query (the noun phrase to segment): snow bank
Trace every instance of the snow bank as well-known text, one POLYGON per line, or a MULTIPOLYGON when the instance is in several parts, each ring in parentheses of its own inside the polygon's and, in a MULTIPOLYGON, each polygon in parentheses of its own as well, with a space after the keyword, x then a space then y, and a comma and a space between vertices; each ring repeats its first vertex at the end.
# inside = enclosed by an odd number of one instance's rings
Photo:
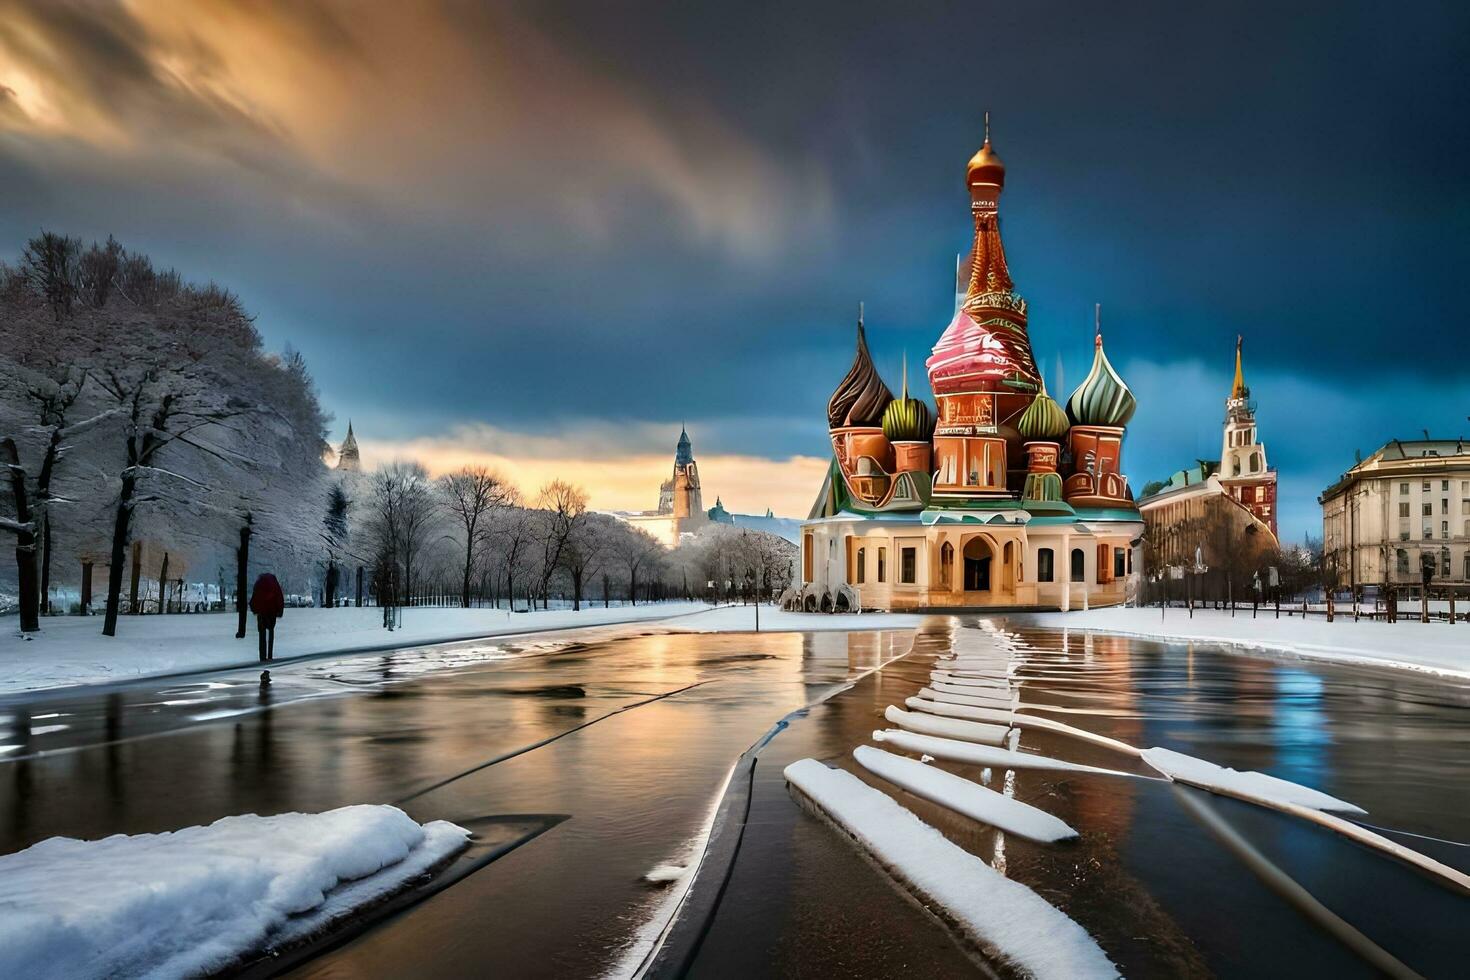
POLYGON ((944 690, 940 691, 926 686, 919 691, 919 696, 928 700, 956 704, 994 708, 1009 708, 1016 704, 1014 697, 1009 695, 990 697, 986 697, 975 694, 944 690))
POLYGON ((443 820, 421 825, 393 806, 356 805, 316 814, 244 815, 168 833, 110 837, 96 842, 56 837, 0 859, 0 976, 17 978, 180 977, 218 972, 257 951, 313 933, 364 904, 401 889, 408 882, 467 846, 469 832, 443 820))
POLYGON ((1185 610, 1170 608, 1162 618, 1158 608, 1109 608, 1063 613, 1018 614, 1007 618, 1013 624, 1121 634, 1170 641, 1197 641, 1327 661, 1367 663, 1460 678, 1470 678, 1470 625, 1460 624, 1352 620, 1350 609, 1328 624, 1324 618, 1276 617, 1264 607, 1256 619, 1247 611, 1237 611, 1233 618, 1228 611, 1196 610, 1192 619, 1185 610))
POLYGON ((963 718, 1010 725, 1014 717, 1018 717, 1009 708, 996 708, 947 703, 919 697, 910 697, 905 700, 906 705, 917 710, 948 717, 963 718))
POLYGON ((957 687, 979 688, 986 689, 976 693, 983 693, 987 690, 995 692, 1010 693, 1010 682, 1004 679, 972 677, 967 675, 952 674, 939 671, 931 671, 930 679, 939 684, 945 684, 957 687))
POLYGON ((1060 819, 1042 810, 936 767, 866 746, 859 746, 854 751, 854 758, 869 771, 916 795, 980 822, 1031 840, 1047 843, 1078 837, 1078 833, 1060 819))
POLYGON ((911 712, 889 705, 883 715, 889 722, 907 730, 919 733, 953 738, 986 744, 1001 745, 1010 729, 1004 725, 988 724, 911 712))
POLYGON ((1258 802, 1283 801, 1312 809, 1359 814, 1365 814, 1366 810, 1311 788, 1255 771, 1242 772, 1171 750, 1156 747, 1141 751, 1142 759, 1155 769, 1174 780, 1258 802))
MULTIPOLYGON (((0 639, 0 695, 49 688, 130 681, 149 676, 259 665, 254 621, 245 638, 236 640, 234 614, 203 613, 122 617, 118 637, 101 637, 102 617, 50 617, 42 619, 43 629, 30 640, 0 639)), ((402 626, 391 633, 383 629, 381 608, 289 608, 277 628, 275 646, 276 667, 291 659, 326 654, 377 651, 496 636, 663 620, 670 626, 686 622, 685 616, 711 609, 704 603, 671 602, 636 606, 586 607, 578 611, 560 609, 512 614, 505 609, 408 607, 402 610, 402 626)))
POLYGON ((786 779, 901 882, 938 907, 974 942, 1025 972, 1043 980, 1085 980, 1117 977, 1119 973, 1084 929, 1024 885, 1007 878, 953 843, 881 792, 869 786, 850 773, 829 768, 812 759, 803 759, 785 768, 786 779))
POLYGON ((1002 768, 1065 771, 1145 779, 1154 778, 1120 771, 1083 765, 1049 757, 944 738, 896 730, 874 731, 873 739, 913 753, 927 754, 937 758, 983 766, 1002 768))

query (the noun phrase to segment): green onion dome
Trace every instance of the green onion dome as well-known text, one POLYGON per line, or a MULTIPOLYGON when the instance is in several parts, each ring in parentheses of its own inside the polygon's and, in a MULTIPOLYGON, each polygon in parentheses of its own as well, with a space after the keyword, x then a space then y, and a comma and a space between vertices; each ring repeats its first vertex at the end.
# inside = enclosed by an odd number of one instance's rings
POLYGON ((1030 440, 1060 441, 1069 428, 1069 422, 1066 412, 1047 393, 1043 381, 1041 390, 1023 413, 1017 424, 1017 429, 1023 438, 1030 440))
POLYGON ((934 417, 925 401, 909 397, 905 354, 904 362, 902 395, 890 402, 883 414, 882 426, 885 437, 891 442, 910 441, 928 441, 934 429, 934 417))
POLYGON ((1022 498, 1026 500, 1055 502, 1063 500, 1063 485, 1060 475, 1054 472, 1047 473, 1028 473, 1023 487, 1022 498))
POLYGON ((880 424, 884 411, 893 399, 893 395, 876 371, 867 347, 863 325, 860 317, 858 325, 856 355, 852 366, 829 400, 828 412, 829 428, 835 429, 847 426, 875 426, 880 424))
POLYGON ((1109 362, 1104 352, 1101 332, 1096 335, 1094 360, 1089 374, 1069 398, 1067 408, 1073 425, 1106 426, 1124 426, 1131 418, 1137 406, 1136 398, 1109 362))

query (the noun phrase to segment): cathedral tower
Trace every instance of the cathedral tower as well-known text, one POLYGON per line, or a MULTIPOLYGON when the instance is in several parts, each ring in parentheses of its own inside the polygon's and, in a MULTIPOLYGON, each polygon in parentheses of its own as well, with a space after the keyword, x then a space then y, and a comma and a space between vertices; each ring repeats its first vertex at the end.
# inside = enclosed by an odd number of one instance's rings
POLYGON ((338 458, 336 469, 346 472, 359 472, 361 468, 360 456, 358 446, 354 436, 350 419, 346 437, 338 450, 338 458))
POLYGON ((1234 378, 1230 395, 1226 402, 1227 412, 1224 427, 1219 478, 1228 493, 1270 527, 1273 535, 1277 535, 1276 494, 1276 473, 1267 464, 1265 446, 1259 441, 1255 416, 1255 405, 1250 398, 1250 390, 1243 380, 1242 355, 1242 338, 1237 337, 1234 378))

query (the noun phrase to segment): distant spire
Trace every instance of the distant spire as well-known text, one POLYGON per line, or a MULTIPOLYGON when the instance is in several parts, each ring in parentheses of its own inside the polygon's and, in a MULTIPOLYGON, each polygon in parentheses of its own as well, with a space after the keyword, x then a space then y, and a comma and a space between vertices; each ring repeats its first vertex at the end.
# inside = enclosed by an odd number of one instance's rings
POLYGON ((907 400, 909 396, 907 376, 906 348, 902 356, 902 399, 907 400))
POLYGON ((1100 347, 1102 343, 1101 332, 1100 301, 1095 304, 1095 346, 1100 347))
POLYGON ((988 109, 984 111, 984 137, 983 144, 990 144, 990 113, 988 109))
POLYGON ((860 300, 858 322, 858 327, 860 332, 864 329, 865 302, 860 300))
POLYGON ((1243 340, 1242 336, 1238 334, 1236 347, 1234 380, 1231 395, 1231 399, 1242 399, 1248 397, 1248 390, 1243 380, 1242 357, 1242 348, 1243 340))

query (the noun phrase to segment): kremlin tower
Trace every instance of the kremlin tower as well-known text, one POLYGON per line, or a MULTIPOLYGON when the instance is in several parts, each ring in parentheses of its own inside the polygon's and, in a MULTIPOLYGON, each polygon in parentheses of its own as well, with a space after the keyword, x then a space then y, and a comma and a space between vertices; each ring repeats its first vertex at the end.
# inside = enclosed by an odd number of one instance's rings
POLYGON ((925 363, 938 410, 910 394, 906 368, 901 395, 895 398, 873 363, 860 313, 852 365, 829 399, 827 417, 834 458, 803 532, 802 586, 788 603, 805 609, 1018 607, 1063 609, 1123 602, 1134 579, 1133 551, 1144 527, 1121 467, 1122 440, 1137 401, 1104 352, 1100 326, 1094 335, 1093 369, 1062 406, 1048 394, 1032 353, 1025 300, 1016 293, 1000 232, 998 205, 1007 172, 991 142, 988 117, 983 144, 965 168, 974 240, 956 272, 956 310, 925 363))
POLYGON ((1237 336, 1234 377, 1231 393, 1227 400, 1219 475, 1220 484, 1229 494, 1270 528, 1273 537, 1279 535, 1275 508, 1277 475, 1267 464, 1264 444, 1258 441, 1254 404, 1250 399, 1250 389, 1244 384, 1242 364, 1242 339, 1237 336))

